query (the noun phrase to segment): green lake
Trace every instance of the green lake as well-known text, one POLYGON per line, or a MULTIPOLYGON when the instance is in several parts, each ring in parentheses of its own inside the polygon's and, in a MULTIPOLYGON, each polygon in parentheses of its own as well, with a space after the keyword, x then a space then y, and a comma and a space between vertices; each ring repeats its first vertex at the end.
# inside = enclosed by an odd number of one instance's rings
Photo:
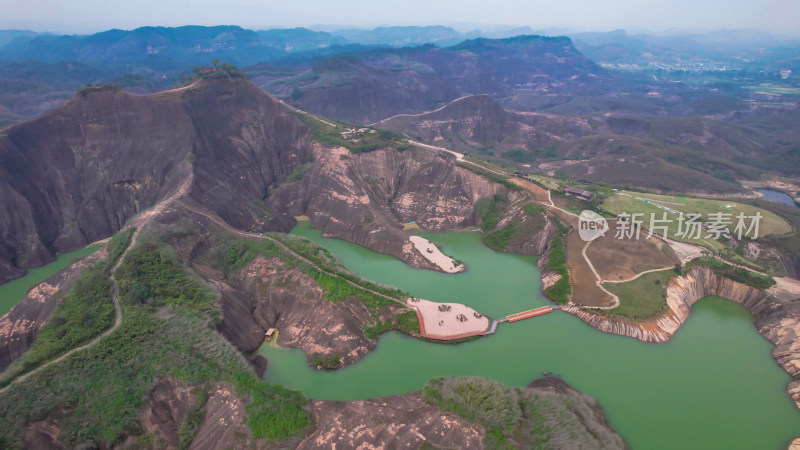
MULTIPOLYGON (((317 371, 307 366, 303 352, 267 344, 259 351, 270 360, 264 379, 297 389, 314 399, 352 400, 417 391, 434 376, 460 375, 488 377, 513 386, 525 386, 546 371, 561 377, 577 389, 596 398, 603 408, 611 424, 634 449, 704 449, 709 448, 784 449, 792 438, 800 437, 800 414, 784 390, 790 378, 771 358, 772 345, 756 332, 751 315, 741 306, 720 298, 707 298, 697 303, 690 318, 669 344, 652 344, 596 331, 576 318, 560 311, 520 322, 501 324, 496 334, 466 344, 450 345, 427 343, 394 332, 380 337, 376 350, 352 366, 336 371, 317 371)), ((465 262, 469 271, 455 276, 411 268, 396 259, 340 240, 324 239, 304 221, 292 231, 327 247, 351 269, 368 279, 399 287, 412 295, 436 301, 462 302, 496 318, 549 303, 540 292, 541 282, 534 258, 495 252, 483 245, 477 232, 424 233, 425 237, 439 244, 448 254, 465 262)))
POLYGON ((67 253, 57 255, 55 261, 39 268, 29 269, 23 277, 13 280, 0 286, 0 316, 4 315, 10 311, 14 306, 22 300, 30 289, 37 284, 45 280, 71 264, 75 261, 88 255, 99 249, 99 245, 87 247, 67 253))

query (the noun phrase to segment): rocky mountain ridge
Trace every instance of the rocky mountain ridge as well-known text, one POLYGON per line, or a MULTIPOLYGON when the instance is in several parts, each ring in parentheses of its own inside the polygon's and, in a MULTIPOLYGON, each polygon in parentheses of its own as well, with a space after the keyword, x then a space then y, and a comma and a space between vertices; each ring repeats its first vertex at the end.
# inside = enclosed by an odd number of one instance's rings
POLYGON ((273 67, 266 65, 250 67, 245 70, 257 85, 266 91, 303 110, 356 123, 371 123, 399 113, 416 112, 433 109, 459 97, 470 94, 489 94, 495 97, 506 97, 519 90, 539 93, 593 91, 605 72, 576 50, 569 38, 531 35, 502 39, 472 39, 450 47, 439 48, 431 44, 411 48, 393 49, 375 49, 352 52, 289 68, 282 66, 273 67))
POLYGON ((200 199, 235 226, 249 225, 264 217, 253 203, 261 199, 269 186, 286 179, 296 166, 306 161, 311 151, 307 128, 278 103, 243 80, 203 80, 184 88, 143 97, 114 89, 104 89, 79 95, 63 107, 30 121, 5 129, 0 137, 0 185, 5 194, 0 201, 7 214, 0 219, 0 280, 6 281, 21 274, 21 268, 34 267, 50 261, 55 253, 68 251, 109 236, 120 229, 131 216, 147 208, 176 188, 191 173, 195 174, 189 197, 200 199))
POLYGON ((617 185, 635 186, 650 190, 685 192, 690 185, 693 191, 707 194, 740 194, 745 191, 734 179, 757 179, 760 173, 755 167, 769 167, 773 170, 789 174, 792 170, 780 164, 766 164, 767 160, 788 150, 786 143, 750 127, 733 125, 708 118, 689 120, 680 118, 637 116, 621 114, 601 114, 578 116, 506 110, 488 94, 460 98, 434 111, 418 114, 401 114, 378 122, 376 126, 409 136, 419 141, 468 153, 503 164, 524 165, 540 172, 617 185), (636 175, 647 172, 646 178, 636 175))

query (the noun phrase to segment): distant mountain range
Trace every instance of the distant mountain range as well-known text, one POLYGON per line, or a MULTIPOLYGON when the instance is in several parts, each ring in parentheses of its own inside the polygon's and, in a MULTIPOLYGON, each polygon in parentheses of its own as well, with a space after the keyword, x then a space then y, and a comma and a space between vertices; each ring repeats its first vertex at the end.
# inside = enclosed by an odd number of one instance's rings
POLYGON ((173 28, 145 27, 129 31, 114 30, 88 35, 58 35, 19 30, 0 30, 0 127, 38 115, 63 103, 84 83, 110 83, 135 93, 154 92, 176 86, 197 66, 216 60, 237 64, 258 86, 286 102, 317 113, 357 123, 369 123, 402 113, 430 111, 464 95, 491 94, 508 109, 581 115, 614 112, 655 115, 705 115, 728 116, 752 109, 743 100, 758 93, 768 102, 791 103, 795 91, 751 89, 761 83, 781 82, 791 87, 800 80, 800 46, 790 41, 751 32, 727 32, 679 36, 632 35, 623 31, 573 34, 573 38, 541 36, 528 27, 463 33, 444 26, 333 30, 329 32, 298 28, 254 31, 235 26, 189 26, 173 28), (743 70, 721 72, 713 79, 697 81, 692 70, 730 68, 743 70))
POLYGON ((482 38, 468 40, 454 46, 442 48, 430 44, 422 46, 398 49, 382 48, 349 53, 290 67, 264 65, 245 69, 256 84, 266 91, 302 109, 343 120, 360 123, 370 123, 395 114, 435 109, 456 98, 466 95, 482 93, 504 98, 519 90, 539 94, 594 92, 605 72, 574 48, 570 39, 563 37, 519 36, 512 38, 494 40, 482 38))
POLYGON ((571 35, 580 51, 599 63, 623 65, 640 65, 647 66, 698 69, 704 68, 715 69, 780 70, 781 68, 800 69, 800 40, 778 37, 748 30, 724 31, 702 34, 670 35, 630 34, 621 29, 612 32, 594 33, 577 33, 571 35))

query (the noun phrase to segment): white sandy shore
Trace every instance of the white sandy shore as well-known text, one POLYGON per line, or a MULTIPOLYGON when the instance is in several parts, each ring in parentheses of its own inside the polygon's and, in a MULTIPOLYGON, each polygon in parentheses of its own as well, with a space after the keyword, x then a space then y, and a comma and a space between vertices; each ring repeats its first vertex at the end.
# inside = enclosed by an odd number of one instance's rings
POLYGON ((488 329, 490 324, 489 320, 486 316, 475 317, 475 310, 465 305, 457 303, 439 303, 421 299, 410 299, 406 302, 421 314, 426 335, 433 337, 445 338, 470 334, 479 334, 488 329), (438 306, 448 306, 451 308, 447 311, 440 311, 438 306), (467 320, 462 322, 456 318, 462 313, 467 320))
POLYGON ((428 260, 446 273, 457 273, 464 270, 464 266, 463 264, 456 266, 455 260, 442 253, 437 246, 425 238, 418 236, 411 236, 410 240, 418 251, 428 260))

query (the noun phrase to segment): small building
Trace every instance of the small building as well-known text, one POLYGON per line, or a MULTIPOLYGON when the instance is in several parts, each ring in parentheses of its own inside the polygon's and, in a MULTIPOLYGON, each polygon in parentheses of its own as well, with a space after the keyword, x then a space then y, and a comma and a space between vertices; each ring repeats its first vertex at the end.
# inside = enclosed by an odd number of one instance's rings
POLYGON ((515 176, 523 178, 526 178, 530 175, 529 174, 518 170, 514 172, 514 174, 515 176))
POLYGON ((275 328, 269 328, 266 332, 264 338, 265 341, 271 341, 272 339, 275 335, 277 331, 275 328))
POLYGON ((566 186, 565 189, 566 194, 575 196, 584 200, 589 201, 593 198, 593 194, 589 191, 577 188, 566 186))

